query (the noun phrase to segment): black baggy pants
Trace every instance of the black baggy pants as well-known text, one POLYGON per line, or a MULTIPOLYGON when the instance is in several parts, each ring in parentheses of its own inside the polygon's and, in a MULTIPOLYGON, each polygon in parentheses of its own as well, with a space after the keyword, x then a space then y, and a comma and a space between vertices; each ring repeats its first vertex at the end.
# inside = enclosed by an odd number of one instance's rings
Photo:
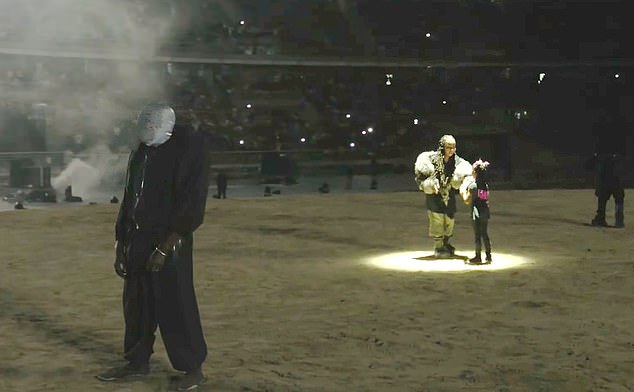
MULTIPOLYGON (((149 272, 141 267, 129 272, 124 284, 123 303, 125 324, 124 357, 132 363, 138 364, 147 363, 152 353, 156 330, 158 326, 170 361, 175 370, 189 371, 199 368, 206 358, 207 348, 202 329, 193 283, 192 252, 191 236, 185 240, 178 254, 168 258, 164 267, 160 272, 149 272)), ((132 242, 129 253, 129 257, 149 257, 155 246, 145 239, 132 242)))

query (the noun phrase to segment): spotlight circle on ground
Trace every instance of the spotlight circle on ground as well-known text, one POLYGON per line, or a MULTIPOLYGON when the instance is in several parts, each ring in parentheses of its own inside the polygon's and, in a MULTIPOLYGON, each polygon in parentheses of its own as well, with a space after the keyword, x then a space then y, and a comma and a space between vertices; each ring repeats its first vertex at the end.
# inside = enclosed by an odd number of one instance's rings
MULTIPOLYGON (((399 252, 380 255, 368 258, 365 262, 366 265, 377 268, 389 270, 394 270, 408 272, 459 272, 482 271, 490 271, 510 269, 524 266, 530 263, 528 259, 520 256, 503 253, 493 253, 493 261, 491 264, 479 265, 470 265, 459 259, 422 259, 431 255, 431 251, 415 251, 411 252, 399 252)), ((472 256, 471 252, 463 254, 472 256)))

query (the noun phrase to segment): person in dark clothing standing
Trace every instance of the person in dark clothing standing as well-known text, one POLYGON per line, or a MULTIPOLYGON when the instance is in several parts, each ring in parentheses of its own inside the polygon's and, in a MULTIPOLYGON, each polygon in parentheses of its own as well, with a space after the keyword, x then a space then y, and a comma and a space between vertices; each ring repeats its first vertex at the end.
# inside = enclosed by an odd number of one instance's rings
POLYGON ((597 198, 597 210, 595 216, 591 221, 591 225, 607 227, 606 214, 606 206, 609 199, 613 196, 615 205, 615 227, 620 228, 624 228, 624 199, 625 195, 621 172, 621 158, 619 154, 603 153, 595 153, 593 157, 592 164, 595 170, 595 195, 597 198))
POLYGON ((208 157, 203 140, 189 127, 177 124, 173 109, 166 105, 150 105, 141 112, 137 122, 140 144, 130 155, 125 189, 115 228, 116 243, 115 272, 124 279, 123 302, 125 324, 124 357, 128 362, 125 366, 111 369, 97 376, 101 381, 119 381, 145 375, 149 372, 149 360, 152 353, 156 330, 158 325, 170 362, 174 368, 185 373, 172 382, 176 390, 193 390, 205 381, 201 368, 207 354, 207 348, 202 329, 193 283, 193 232, 203 223, 208 189, 208 157))
POLYGON ((594 169, 595 175, 595 195, 597 199, 597 211, 591 222, 592 226, 608 226, 605 213, 608 200, 613 196, 615 204, 615 227, 624 228, 624 199, 625 195, 623 182, 624 176, 624 171, 623 159, 626 153, 627 139, 631 133, 631 121, 626 114, 628 105, 626 100, 623 100, 624 93, 618 84, 608 84, 603 92, 597 112, 598 117, 593 128, 593 132, 595 139, 595 153, 590 162, 589 169, 594 169))
POLYGON ((482 246, 482 241, 484 241, 486 256, 485 263, 492 263, 491 244, 488 232, 488 223, 490 218, 489 201, 489 188, 487 176, 487 169, 490 162, 479 159, 473 165, 473 175, 474 181, 467 187, 465 192, 462 196, 465 203, 471 207, 471 214, 475 237, 475 256, 468 261, 472 264, 482 264, 481 254, 482 246))
POLYGON ((221 199, 226 199, 227 182, 227 178, 224 172, 219 172, 216 177, 217 193, 217 197, 218 199, 223 198, 221 199))

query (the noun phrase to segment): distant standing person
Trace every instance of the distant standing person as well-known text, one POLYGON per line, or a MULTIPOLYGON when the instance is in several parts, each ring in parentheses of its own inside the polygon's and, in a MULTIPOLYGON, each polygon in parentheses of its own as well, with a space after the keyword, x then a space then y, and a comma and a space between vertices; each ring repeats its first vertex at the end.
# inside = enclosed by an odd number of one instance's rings
POLYGON ((605 215, 606 205, 610 197, 614 197, 615 209, 615 219, 614 227, 624 228, 624 199, 625 195, 623 182, 624 172, 623 158, 626 152, 627 138, 631 131, 631 122, 624 113, 629 105, 623 98, 624 92, 620 90, 619 84, 605 86, 606 90, 602 92, 600 103, 598 109, 599 116, 593 128, 595 138, 595 153, 592 159, 590 167, 595 170, 595 195, 597 199, 597 211, 591 222, 592 226, 608 226, 605 215))
POLYGON ((474 180, 464 191, 462 196, 465 203, 471 207, 471 217, 473 225, 475 237, 475 256, 468 261, 472 264, 482 264, 481 253, 483 240, 486 254, 485 263, 492 263, 491 244, 488 232, 488 223, 490 218, 488 174, 487 169, 490 163, 479 159, 472 165, 473 169, 472 175, 474 180))
POLYGON ((615 208, 615 227, 620 228, 624 228, 624 198, 625 196, 624 187, 621 176, 621 158, 619 154, 601 153, 596 153, 593 157, 593 164, 595 172, 595 195, 597 198, 597 210, 595 216, 591 222, 591 226, 598 226, 607 227, 606 214, 606 205, 611 196, 614 198, 615 208))
POLYGON ((347 165, 346 165, 345 171, 346 177, 345 187, 344 188, 348 190, 352 189, 353 175, 353 169, 351 164, 347 165))
POLYGON ((378 165, 377 161, 375 157, 374 156, 371 160, 370 165, 370 174, 371 178, 370 189, 374 189, 373 190, 378 188, 378 178, 377 180, 378 172, 378 165))
POLYGON ((72 194, 72 187, 73 186, 69 185, 65 188, 65 201, 71 201, 73 195, 72 194))
POLYGON ((228 182, 226 174, 223 172, 219 172, 216 177, 217 193, 217 197, 218 199, 223 198, 221 199, 226 199, 226 195, 227 185, 228 182))

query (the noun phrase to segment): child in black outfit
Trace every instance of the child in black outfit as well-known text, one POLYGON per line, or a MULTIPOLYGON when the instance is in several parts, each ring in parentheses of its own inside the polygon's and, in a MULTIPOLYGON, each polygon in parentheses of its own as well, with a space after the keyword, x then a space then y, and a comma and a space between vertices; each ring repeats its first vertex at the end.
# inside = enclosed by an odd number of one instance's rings
POLYGON ((471 205, 471 213, 475 236, 475 242, 476 248, 474 257, 468 260, 470 264, 483 264, 481 257, 482 239, 484 241, 486 256, 485 263, 487 264, 492 262, 490 239, 488 233, 488 222, 490 217, 489 204, 489 187, 487 181, 487 169, 490 163, 479 159, 472 165, 473 169, 473 176, 475 180, 467 189, 463 197, 465 204, 471 205))

